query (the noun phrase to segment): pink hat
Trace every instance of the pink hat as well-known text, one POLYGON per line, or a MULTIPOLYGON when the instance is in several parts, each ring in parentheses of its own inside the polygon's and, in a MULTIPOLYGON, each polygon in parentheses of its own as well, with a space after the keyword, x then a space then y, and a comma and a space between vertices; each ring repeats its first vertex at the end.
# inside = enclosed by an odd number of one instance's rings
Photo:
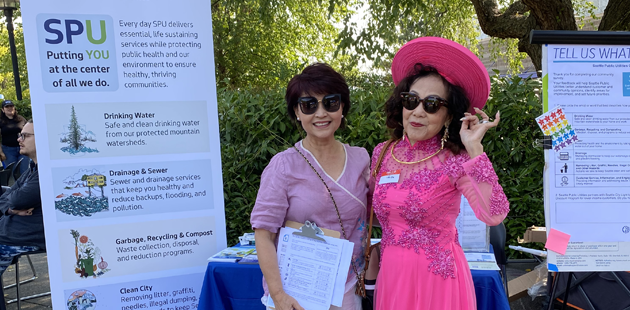
POLYGON ((397 85, 404 78, 412 74, 416 63, 421 63, 426 66, 432 66, 451 84, 461 87, 464 91, 471 104, 469 112, 474 113, 473 107, 483 108, 489 96, 490 90, 490 80, 487 70, 477 56, 465 47, 457 43, 447 39, 436 37, 421 37, 410 41, 403 45, 394 57, 391 68, 393 81, 397 85))

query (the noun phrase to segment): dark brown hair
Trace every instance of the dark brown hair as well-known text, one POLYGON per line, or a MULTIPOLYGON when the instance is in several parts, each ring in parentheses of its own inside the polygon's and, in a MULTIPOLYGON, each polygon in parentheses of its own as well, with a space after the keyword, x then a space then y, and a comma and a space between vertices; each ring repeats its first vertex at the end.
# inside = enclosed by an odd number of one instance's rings
MULTIPOLYGON (((285 97, 287 105, 287 111, 290 118, 295 121, 297 117, 294 109, 297 105, 297 100, 305 94, 310 95, 317 95, 340 94, 343 105, 342 114, 347 117, 351 104, 350 99, 349 88, 344 77, 333 69, 330 65, 323 63, 316 63, 306 67, 301 73, 293 77, 288 84, 285 97)), ((341 128, 345 127, 345 118, 342 118, 341 128)))
MULTIPOLYGON (((4 124, 12 119, 9 119, 3 111, 4 107, 3 106, 0 110, 0 121, 3 125, 4 124)), ((13 119, 13 120, 19 123, 23 117, 19 115, 17 107, 14 104, 15 113, 13 119)))
MULTIPOLYGON (((434 67, 422 65, 421 63, 417 63, 410 75, 401 80, 394 90, 392 94, 385 104, 386 120, 386 124, 390 131, 391 139, 396 140, 402 138, 403 134, 402 115, 403 108, 400 93, 409 91, 414 82, 421 78, 429 76, 435 76, 440 78, 443 82, 447 89, 448 96, 447 100, 448 115, 452 117, 449 127, 449 136, 445 146, 451 150, 454 154, 458 154, 461 149, 465 149, 459 134, 461 127, 460 119, 464 117, 464 113, 468 111, 470 104, 468 99, 465 95, 463 89, 446 81, 434 67)), ((445 129, 443 128, 439 134, 442 138, 445 129)))

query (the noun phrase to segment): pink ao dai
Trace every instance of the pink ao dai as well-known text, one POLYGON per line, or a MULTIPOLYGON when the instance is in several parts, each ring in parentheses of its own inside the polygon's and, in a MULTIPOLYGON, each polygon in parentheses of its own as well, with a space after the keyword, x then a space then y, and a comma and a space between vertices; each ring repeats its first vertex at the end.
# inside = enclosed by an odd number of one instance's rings
MULTIPOLYGON (((509 204, 491 163, 485 153, 471 160, 464 150, 458 156, 446 149, 430 159, 416 164, 400 164, 391 157, 390 150, 396 143, 392 143, 385 155, 378 175, 370 180, 373 191, 373 207, 383 229, 381 264, 377 282, 375 308, 380 310, 391 309, 431 310, 436 309, 476 309, 475 293, 471 273, 458 239, 455 221, 459 213, 462 194, 467 198, 477 217, 489 225, 499 225, 509 212, 509 204), (379 184, 383 173, 400 170, 399 182, 379 184)), ((394 148, 394 156, 401 161, 413 162, 425 158, 440 149, 440 140, 435 137, 429 140, 416 142, 412 147, 405 139, 394 148)), ((372 158, 373 170, 384 146, 383 142, 375 148, 372 158)))

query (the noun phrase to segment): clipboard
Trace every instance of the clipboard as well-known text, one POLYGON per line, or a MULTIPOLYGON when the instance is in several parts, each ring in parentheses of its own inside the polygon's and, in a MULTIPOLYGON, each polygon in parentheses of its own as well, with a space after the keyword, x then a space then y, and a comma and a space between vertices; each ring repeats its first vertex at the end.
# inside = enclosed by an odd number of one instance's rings
MULTIPOLYGON (((278 234, 278 243, 277 250, 278 262, 283 285, 287 289, 285 281, 288 276, 297 276, 297 283, 310 283, 314 278, 321 277, 330 279, 330 293, 331 302, 325 305, 321 304, 323 295, 319 295, 315 300, 301 300, 287 291, 289 295, 293 296, 304 308, 309 302, 314 309, 329 309, 331 305, 339 307, 342 305, 348 273, 346 269, 350 268, 354 247, 352 242, 340 238, 340 232, 328 229, 319 228, 314 222, 307 221, 303 224, 288 220, 278 234), (308 255, 315 255, 312 250, 304 250, 308 248, 329 253, 337 250, 338 256, 335 261, 326 262, 326 260, 335 259, 330 253, 325 259, 317 259, 313 262, 304 263, 310 259, 308 255), (319 268, 311 269, 316 270, 328 270, 330 274, 307 275, 312 271, 302 269, 306 266, 322 265, 324 269, 319 268), (298 272, 293 275, 292 267, 297 264, 298 272), (291 245, 294 241, 299 245, 295 247, 291 245)), ((268 309, 275 309, 275 304, 269 295, 265 303, 268 309)))
MULTIPOLYGON (((333 230, 328 229, 319 227, 316 227, 323 232, 323 235, 330 237, 336 238, 340 238, 340 232, 333 230)), ((293 228, 302 231, 302 228, 307 224, 298 223, 300 222, 290 221, 286 221, 285 223, 285 227, 293 228)), ((304 235, 307 236, 311 236, 309 232, 308 235, 304 235)), ((311 224, 311 222, 307 221, 307 223, 311 224)), ((312 235, 312 236, 316 236, 316 234, 312 235)), ((322 238, 316 237, 320 239, 322 238)))

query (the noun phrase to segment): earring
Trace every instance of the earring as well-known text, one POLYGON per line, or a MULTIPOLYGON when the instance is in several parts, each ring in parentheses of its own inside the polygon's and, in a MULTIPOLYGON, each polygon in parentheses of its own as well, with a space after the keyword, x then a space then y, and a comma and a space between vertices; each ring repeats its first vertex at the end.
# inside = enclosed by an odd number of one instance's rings
POLYGON ((441 140, 442 146, 443 147, 445 143, 448 139, 449 135, 449 130, 448 128, 450 124, 448 121, 445 125, 445 131, 443 136, 441 140))
POLYGON ((300 119, 301 118, 297 117, 297 121, 300 121, 300 119))
POLYGON ((342 115, 341 118, 344 118, 344 115, 342 115))

